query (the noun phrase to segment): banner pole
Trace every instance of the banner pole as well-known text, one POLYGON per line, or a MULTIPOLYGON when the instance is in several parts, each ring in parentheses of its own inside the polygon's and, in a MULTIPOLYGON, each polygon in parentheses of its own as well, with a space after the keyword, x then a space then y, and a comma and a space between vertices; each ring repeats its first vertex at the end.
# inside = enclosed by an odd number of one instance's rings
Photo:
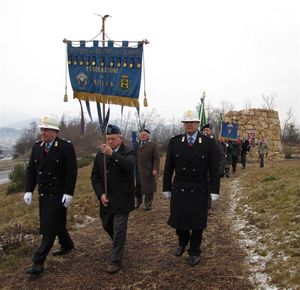
MULTIPOLYGON (((107 189, 107 171, 106 156, 107 155, 103 154, 103 161, 104 179, 104 190, 106 199, 109 199, 107 189)), ((102 31, 102 42, 103 48, 105 45, 105 21, 107 17, 110 17, 110 15, 106 15, 104 16, 100 16, 102 19, 102 28, 100 34, 102 31)), ((105 107, 105 103, 103 102, 102 106, 103 112, 102 116, 103 120, 103 125, 105 125, 105 117, 106 117, 105 113, 106 109, 105 107)), ((102 133, 104 141, 105 143, 106 141, 106 128, 103 128, 102 133)))

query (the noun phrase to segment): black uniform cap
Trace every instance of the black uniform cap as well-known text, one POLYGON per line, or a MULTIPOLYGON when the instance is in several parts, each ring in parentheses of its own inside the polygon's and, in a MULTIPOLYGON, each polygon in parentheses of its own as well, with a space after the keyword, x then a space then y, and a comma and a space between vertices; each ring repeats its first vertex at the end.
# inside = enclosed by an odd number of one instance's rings
POLYGON ((148 132, 146 133, 150 134, 150 131, 147 129, 143 129, 139 131, 142 132, 148 132))
POLYGON ((212 129, 212 125, 208 123, 204 125, 201 129, 202 132, 205 128, 207 128, 212 129))

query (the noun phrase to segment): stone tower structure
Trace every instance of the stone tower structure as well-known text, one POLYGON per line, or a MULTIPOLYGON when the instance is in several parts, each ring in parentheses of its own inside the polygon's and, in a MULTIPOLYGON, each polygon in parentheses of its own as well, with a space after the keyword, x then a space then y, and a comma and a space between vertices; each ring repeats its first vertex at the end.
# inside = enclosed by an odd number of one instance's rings
POLYGON ((231 122, 238 123, 238 133, 240 137, 247 137, 249 140, 253 149, 249 150, 252 158, 256 152, 256 145, 260 139, 264 138, 268 144, 269 152, 269 156, 273 159, 282 159, 283 157, 282 151, 281 134, 280 122, 278 112, 273 110, 263 109, 248 109, 240 111, 231 111, 225 114, 225 122, 231 122))

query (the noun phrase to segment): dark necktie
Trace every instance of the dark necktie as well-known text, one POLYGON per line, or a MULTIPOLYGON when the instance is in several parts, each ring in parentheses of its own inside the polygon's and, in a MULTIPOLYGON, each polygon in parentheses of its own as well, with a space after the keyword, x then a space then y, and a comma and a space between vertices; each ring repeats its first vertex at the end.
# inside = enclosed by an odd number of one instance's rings
POLYGON ((47 142, 45 142, 45 146, 44 150, 47 154, 49 152, 51 145, 51 143, 47 142))
POLYGON ((189 146, 192 146, 194 142, 193 138, 191 135, 188 139, 188 142, 189 146))

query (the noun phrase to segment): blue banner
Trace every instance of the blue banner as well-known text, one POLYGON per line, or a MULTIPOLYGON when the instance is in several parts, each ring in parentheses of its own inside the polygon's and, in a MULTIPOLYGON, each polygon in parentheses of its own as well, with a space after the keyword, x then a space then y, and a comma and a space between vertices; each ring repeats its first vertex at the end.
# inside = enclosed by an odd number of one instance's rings
POLYGON ((238 124, 236 123, 230 123, 222 122, 221 125, 221 137, 233 140, 237 140, 238 136, 238 124))
POLYGON ((128 42, 124 41, 122 47, 114 47, 112 41, 109 41, 107 47, 99 47, 98 41, 93 41, 93 47, 86 46, 86 41, 80 41, 80 46, 72 46, 72 42, 68 42, 68 66, 70 79, 74 94, 74 98, 78 98, 79 100, 92 101, 111 104, 139 107, 138 101, 140 88, 142 65, 143 44, 141 41, 137 47, 128 47, 128 42))

